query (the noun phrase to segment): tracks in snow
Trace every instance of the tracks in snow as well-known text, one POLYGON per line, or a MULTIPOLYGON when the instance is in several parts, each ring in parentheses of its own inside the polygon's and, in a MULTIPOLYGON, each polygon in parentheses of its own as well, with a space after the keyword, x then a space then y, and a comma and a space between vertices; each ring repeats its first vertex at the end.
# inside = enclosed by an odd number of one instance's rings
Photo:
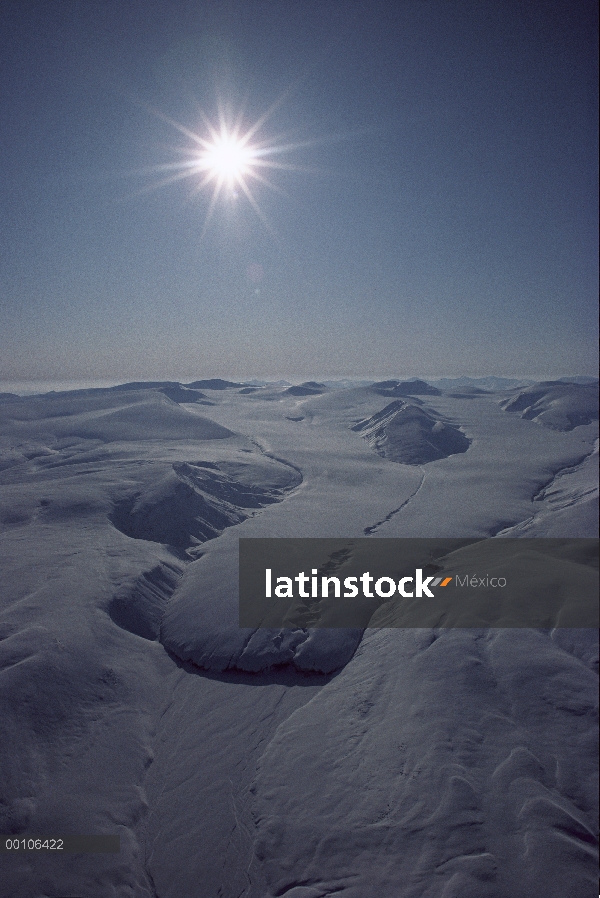
POLYGON ((372 525, 364 529, 365 536, 371 535, 392 519, 397 514, 405 508, 416 496, 422 487, 425 477, 425 472, 422 466, 419 467, 421 474, 420 480, 414 492, 397 508, 391 511, 386 517, 372 525))

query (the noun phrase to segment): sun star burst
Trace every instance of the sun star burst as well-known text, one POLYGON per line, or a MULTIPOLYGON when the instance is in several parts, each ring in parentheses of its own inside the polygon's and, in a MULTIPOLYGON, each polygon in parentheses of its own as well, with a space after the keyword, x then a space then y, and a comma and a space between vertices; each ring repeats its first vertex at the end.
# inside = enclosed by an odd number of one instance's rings
POLYGON ((302 145, 295 143, 285 143, 257 139, 258 133, 281 100, 279 100, 253 124, 246 128, 242 127, 242 114, 234 119, 220 108, 216 127, 201 111, 202 131, 198 133, 154 110, 155 114, 170 124, 189 140, 189 145, 176 147, 175 151, 183 157, 182 161, 155 167, 152 171, 164 173, 163 180, 153 186, 164 186, 180 179, 191 179, 193 183, 192 196, 208 189, 211 193, 202 233, 204 237, 219 198, 233 201, 243 194, 267 229, 272 230, 255 196, 256 185, 263 184, 274 190, 283 191, 266 177, 266 169, 298 170, 296 166, 276 158, 302 145))
POLYGON ((219 137, 217 141, 207 147, 204 153, 199 158, 199 168, 211 174, 213 178, 221 179, 232 184, 239 183, 243 178, 251 173, 254 156, 253 149, 244 145, 242 141, 226 134, 219 137))

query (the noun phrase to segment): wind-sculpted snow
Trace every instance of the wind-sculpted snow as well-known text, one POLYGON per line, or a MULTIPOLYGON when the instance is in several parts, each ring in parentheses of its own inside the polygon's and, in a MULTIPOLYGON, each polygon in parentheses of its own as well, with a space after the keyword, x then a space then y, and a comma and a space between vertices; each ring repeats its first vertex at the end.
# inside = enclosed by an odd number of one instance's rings
MULTIPOLYGON (((440 898, 561 898, 566 895, 588 898, 595 887, 596 676, 585 664, 555 643, 552 633, 527 630, 380 631, 369 636, 344 671, 280 726, 260 761, 252 791, 257 853, 273 896, 344 894, 351 898, 440 898)), ((586 639, 586 631, 570 631, 575 642, 586 639)))
POLYGON ((520 414, 522 418, 535 421, 555 430, 566 431, 598 420, 598 384, 565 383, 560 381, 549 381, 536 384, 520 391, 515 395, 501 401, 500 405, 508 412, 520 414))
MULTIPOLYGON (((16 835, 67 832, 120 834, 119 855, 0 854, 0 898, 59 896, 159 898, 317 898, 586 898, 595 888, 593 815, 597 796, 594 714, 598 645, 596 632, 573 630, 241 630, 238 625, 238 539, 242 537, 478 537, 501 535, 594 536, 597 487, 596 422, 561 431, 504 411, 498 402, 528 385, 491 380, 436 384, 442 394, 384 398, 364 382, 303 396, 285 392, 290 385, 215 381, 134 383, 122 387, 0 399, 0 768, 0 832, 16 835), (411 446, 417 459, 440 435, 470 441, 469 448, 416 464, 392 464, 359 435, 370 429, 373 444, 411 446), (402 425, 404 408, 417 421, 410 440, 402 425)), ((579 414, 577 391, 563 397, 567 416, 579 414)), ((377 389, 417 391, 418 384, 396 380, 377 389)))
POLYGON ((361 433, 368 442, 380 455, 393 461, 405 464, 418 465, 467 451, 471 441, 455 426, 442 420, 432 412, 402 400, 395 400, 368 419, 357 423, 352 429, 361 433))

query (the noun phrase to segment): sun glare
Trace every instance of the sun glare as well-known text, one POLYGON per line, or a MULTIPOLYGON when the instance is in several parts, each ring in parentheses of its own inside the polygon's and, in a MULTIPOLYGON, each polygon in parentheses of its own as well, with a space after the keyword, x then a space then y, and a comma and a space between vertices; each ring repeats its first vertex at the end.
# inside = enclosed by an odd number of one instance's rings
POLYGON ((243 127, 241 114, 235 118, 220 110, 217 125, 213 123, 201 112, 202 129, 197 133, 154 110, 155 114, 167 122, 188 138, 189 145, 174 149, 183 157, 182 161, 154 167, 151 171, 165 173, 164 179, 153 186, 164 186, 180 179, 192 179, 192 195, 202 193, 205 189, 212 190, 202 233, 203 237, 220 198, 236 201, 243 194, 267 229, 272 230, 255 196, 256 186, 261 184, 281 192, 279 187, 266 178, 266 169, 278 169, 297 170, 297 166, 281 161, 279 157, 302 144, 282 143, 256 139, 258 134, 269 117, 280 103, 281 99, 249 127, 243 127))
POLYGON ((228 179, 232 184, 239 183, 242 178, 250 174, 254 155, 252 149, 247 147, 240 141, 226 135, 206 149, 205 153, 200 156, 199 163, 200 168, 210 173, 216 178, 228 179))

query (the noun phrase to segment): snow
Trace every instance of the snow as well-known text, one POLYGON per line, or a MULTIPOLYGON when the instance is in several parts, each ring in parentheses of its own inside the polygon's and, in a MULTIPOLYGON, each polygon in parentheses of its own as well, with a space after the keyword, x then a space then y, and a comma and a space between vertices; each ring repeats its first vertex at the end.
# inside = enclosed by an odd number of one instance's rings
MULTIPOLYGON (((593 631, 572 628, 494 629, 241 630, 237 624, 239 537, 568 537, 589 537, 597 534, 597 424, 586 398, 589 385, 473 382, 437 384, 439 394, 413 382, 332 386, 308 381, 297 396, 285 384, 261 386, 254 393, 232 381, 164 382, 0 399, 0 498, 2 593, 0 612, 1 770, 0 833, 119 833, 120 855, 0 854, 0 896, 10 898, 134 896, 138 898, 371 898, 539 898, 594 895, 597 639, 593 631), (355 428, 398 401, 465 436, 467 451, 406 465, 380 455, 355 428)), ((589 559, 556 557, 547 569, 570 563, 585 578, 589 559)), ((569 622, 560 596, 555 612, 569 622)))
POLYGON ((550 635, 529 630, 495 631, 381 631, 370 631, 350 665, 311 700, 281 724, 260 761, 255 784, 258 849, 272 894, 287 896, 294 886, 310 886, 318 894, 343 894, 353 898, 400 894, 408 896, 468 895, 473 896, 592 895, 596 874, 592 851, 594 820, 590 800, 595 777, 594 732, 591 714, 595 701, 595 675, 555 645, 550 635), (575 773, 574 755, 583 762, 575 773))
POLYGON ((466 452, 470 442, 460 430, 413 404, 399 400, 395 400, 371 417, 355 425, 352 429, 361 433, 368 443, 382 456, 396 462, 418 465, 461 452, 466 452))
POLYGON ((527 388, 500 403, 508 412, 520 413, 523 418, 537 421, 557 430, 571 430, 575 427, 589 423, 597 418, 598 402, 598 384, 566 384, 561 382, 547 381, 527 388))

